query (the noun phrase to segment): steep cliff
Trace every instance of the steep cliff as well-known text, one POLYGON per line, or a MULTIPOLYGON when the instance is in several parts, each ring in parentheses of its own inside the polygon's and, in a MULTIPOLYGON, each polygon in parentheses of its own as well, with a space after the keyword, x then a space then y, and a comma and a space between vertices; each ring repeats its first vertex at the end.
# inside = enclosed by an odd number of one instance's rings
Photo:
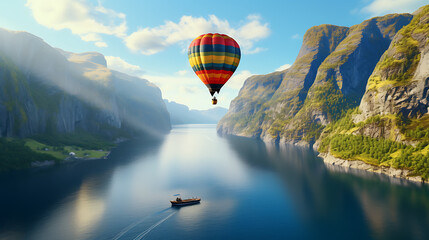
POLYGON ((327 127, 321 136, 319 150, 329 157, 329 155, 349 160, 359 160, 378 168, 398 168, 407 170, 403 177, 410 178, 417 176, 424 180, 429 179, 429 124, 428 103, 429 97, 427 92, 429 88, 429 6, 425 6, 415 12, 412 21, 395 35, 388 49, 383 55, 368 80, 365 93, 358 108, 349 112, 345 117, 327 127))
POLYGON ((429 102, 428 90, 429 86, 429 7, 425 7, 416 12, 415 16, 410 24, 405 27, 396 35, 389 48, 384 54, 368 81, 366 91, 359 107, 362 112, 361 118, 356 120, 365 120, 375 115, 401 114, 406 117, 419 117, 428 112, 429 102))
POLYGON ((272 96, 278 88, 288 70, 288 69, 280 72, 276 72, 266 75, 258 75, 250 77, 246 80, 237 97, 231 102, 230 107, 227 113, 219 122, 217 126, 217 131, 224 134, 237 135, 251 137, 259 137, 261 132, 260 125, 263 123, 265 114, 264 113, 267 108, 266 102, 270 100, 272 96))
POLYGON ((228 113, 218 124, 218 132, 228 134, 232 134, 264 138, 269 140, 278 137, 278 129, 284 126, 283 122, 292 117, 300 109, 310 87, 313 84, 318 68, 323 61, 336 47, 346 35, 348 28, 330 25, 321 25, 310 28, 304 36, 303 44, 295 62, 292 67, 282 72, 275 72, 267 75, 255 76, 250 78, 246 81, 237 98, 233 100, 228 113))
POLYGON ((303 106, 291 122, 293 122, 287 128, 283 137, 286 141, 295 140, 315 141, 318 138, 321 131, 326 125, 338 119, 349 109, 357 106, 364 93, 368 78, 374 69, 381 56, 386 50, 398 30, 411 21, 412 14, 392 14, 381 17, 372 18, 350 28, 347 36, 327 58, 323 61, 318 70, 314 83, 309 90, 303 106))
POLYGON ((103 55, 96 53, 88 53, 76 54, 53 48, 37 37, 28 33, 11 31, 0 29, 0 88, 2 92, 0 96, 0 137, 27 137, 43 134, 61 134, 82 131, 113 138, 134 135, 139 132, 156 134, 169 132, 170 127, 169 116, 162 98, 160 89, 146 80, 134 77, 108 69, 103 55))
MULTIPOLYGON (((238 96, 231 104, 229 112, 219 123, 218 128, 219 133, 259 137, 267 141, 276 141, 306 144, 314 142, 327 124, 338 119, 350 108, 357 106, 364 92, 368 78, 374 69, 381 56, 388 47, 391 41, 397 32, 411 21, 412 14, 393 14, 380 17, 372 18, 350 28, 327 25, 316 26, 308 30, 304 37, 303 44, 295 62, 292 67, 283 73, 273 86, 279 86, 262 97, 244 98, 242 96, 251 95, 256 91, 265 91, 264 88, 252 89, 247 86, 251 81, 246 81, 238 96), (250 110, 241 106, 259 106, 250 110), (241 105, 239 99, 243 99, 241 105)), ((272 74, 260 76, 258 81, 262 82, 272 78, 272 74)))
POLYGON ((428 94, 429 84, 429 6, 425 6, 415 12, 413 20, 396 34, 388 49, 383 55, 368 80, 365 93, 363 96, 359 106, 358 112, 350 116, 350 120, 356 125, 352 132, 358 135, 363 135, 375 138, 380 137, 394 141, 405 143, 413 143, 414 145, 426 139, 425 132, 418 137, 411 137, 418 135, 412 132, 426 128, 428 116, 429 98, 428 94))

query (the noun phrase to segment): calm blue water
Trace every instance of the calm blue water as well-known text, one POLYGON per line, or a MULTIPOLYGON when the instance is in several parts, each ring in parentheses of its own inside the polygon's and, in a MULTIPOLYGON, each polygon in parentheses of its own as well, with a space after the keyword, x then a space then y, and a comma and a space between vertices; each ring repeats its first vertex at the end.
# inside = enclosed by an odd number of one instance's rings
POLYGON ((429 239, 429 191, 427 186, 422 186, 362 172, 346 173, 333 169, 327 169, 313 151, 297 147, 268 145, 258 141, 239 137, 224 138, 217 136, 214 125, 186 125, 174 127, 171 133, 162 140, 143 140, 128 142, 115 149, 108 160, 100 160, 76 162, 48 168, 27 170, 0 175, 0 239, 243 239, 429 239), (169 202, 177 192, 184 197, 198 196, 202 198, 202 204, 171 209, 169 202))

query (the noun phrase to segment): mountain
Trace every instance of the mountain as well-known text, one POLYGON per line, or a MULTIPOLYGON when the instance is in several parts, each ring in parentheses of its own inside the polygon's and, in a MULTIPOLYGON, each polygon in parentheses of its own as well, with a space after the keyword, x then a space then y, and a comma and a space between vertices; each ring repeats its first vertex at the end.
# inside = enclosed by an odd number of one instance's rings
POLYGON ((170 115, 172 125, 173 124, 212 124, 216 123, 225 115, 228 110, 221 107, 217 107, 206 110, 191 110, 185 105, 177 103, 173 101, 169 101, 166 99, 164 99, 167 109, 170 115))
POLYGON ((275 141, 305 144, 312 143, 316 140, 325 126, 340 117, 342 112, 357 105, 365 90, 366 82, 382 54, 388 47, 391 40, 398 30, 411 21, 412 14, 392 14, 382 17, 376 17, 349 28, 330 25, 321 25, 310 28, 304 36, 303 44, 294 64, 287 70, 257 77, 258 81, 251 77, 246 81, 237 98, 232 101, 230 109, 226 116, 219 122, 218 132, 222 134, 232 134, 260 138, 266 141, 275 141), (255 95, 254 92, 264 92, 255 95))
POLYGON ((56 133, 71 133, 79 130, 114 137, 114 132, 123 131, 131 134, 136 130, 142 132, 165 133, 169 131, 170 125, 168 113, 162 99, 160 89, 148 81, 108 69, 103 55, 94 52, 77 54, 63 51, 50 46, 41 39, 29 33, 10 31, 0 28, 0 86, 3 92, 0 96, 0 136, 7 137, 29 137, 37 134, 56 133))
POLYGON ((429 72, 429 17, 428 8, 423 8, 416 12, 413 21, 399 32, 395 37, 389 48, 383 55, 369 79, 365 94, 363 97, 359 107, 362 112, 362 117, 358 120, 362 121, 374 116, 381 115, 400 114, 408 118, 419 117, 428 112, 429 103, 428 102, 429 72))
POLYGON ((318 68, 322 62, 346 35, 348 28, 329 25, 322 25, 310 28, 304 36, 303 44, 295 62, 290 68, 281 72, 276 72, 266 75, 252 77, 246 80, 243 87, 240 91, 238 97, 233 100, 229 111, 225 117, 218 123, 218 132, 253 137, 259 137, 266 140, 275 139, 279 137, 276 129, 279 125, 278 121, 285 118, 289 118, 295 114, 300 108, 309 88, 313 83, 318 68))
POLYGON ((229 134, 260 138, 264 140, 311 146, 319 150, 327 163, 363 169, 416 180, 429 179, 429 129, 428 101, 429 77, 429 5, 421 8, 413 14, 390 14, 385 16, 372 18, 350 28, 327 25, 321 25, 309 29, 304 37, 302 47, 293 66, 282 72, 276 72, 265 75, 253 76, 246 80, 237 98, 232 101, 229 111, 219 122, 217 129, 220 134, 229 134))
POLYGON ((319 150, 331 161, 338 164, 338 159, 360 160, 364 162, 363 168, 377 171, 381 168, 396 176, 421 180, 429 180, 429 105, 428 101, 429 75, 429 4, 415 12, 412 21, 395 35, 388 49, 384 53, 368 80, 366 90, 358 107, 334 124, 326 128, 319 140, 320 145, 319 150), (404 169, 399 172, 391 169, 404 169))
POLYGON ((100 157, 110 149, 114 140, 145 135, 163 135, 171 129, 170 119, 159 88, 146 80, 108 69, 103 55, 95 52, 73 53, 51 47, 41 39, 29 33, 0 29, 0 149, 6 149, 8 153, 2 152, 0 162, 0 170, 27 167, 35 161, 57 159, 64 159, 72 149, 79 156, 100 157))

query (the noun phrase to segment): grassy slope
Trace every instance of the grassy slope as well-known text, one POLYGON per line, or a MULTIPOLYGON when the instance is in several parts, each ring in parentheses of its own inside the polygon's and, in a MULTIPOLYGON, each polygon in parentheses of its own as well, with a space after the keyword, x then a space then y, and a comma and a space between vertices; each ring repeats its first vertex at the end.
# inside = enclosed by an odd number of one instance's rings
POLYGON ((60 162, 68 157, 70 152, 74 152, 76 157, 88 159, 89 158, 102 158, 106 156, 111 148, 115 146, 115 145, 100 138, 84 133, 74 133, 76 134, 58 135, 51 135, 35 136, 34 139, 22 139, 0 138, 0 171, 5 171, 15 169, 19 169, 31 167, 32 162, 51 160, 58 162, 60 162))
POLYGON ((68 157, 70 152, 74 152, 76 157, 80 158, 91 159, 103 158, 108 154, 110 149, 116 145, 88 134, 79 133, 81 134, 73 134, 52 136, 46 135, 34 137, 38 140, 28 138, 26 139, 0 138, 0 172, 15 169, 19 169, 31 167, 31 163, 40 161, 53 160, 56 162, 60 162, 68 157))
POLYGON ((26 146, 30 147, 33 151, 41 153, 45 153, 61 159, 68 157, 70 152, 74 152, 76 155, 76 157, 89 158, 101 158, 107 155, 108 151, 115 145, 110 142, 103 139, 103 138, 92 135, 84 132, 80 132, 81 133, 44 135, 34 136, 30 139, 26 139, 25 142, 26 146), (47 151, 43 150, 46 148, 50 150, 47 151))
POLYGON ((74 152, 76 157, 83 158, 102 158, 108 154, 108 151, 102 149, 96 150, 91 150, 84 148, 76 146, 53 146, 41 143, 33 139, 25 139, 25 146, 27 146, 33 151, 38 153, 42 153, 50 155, 58 159, 64 159, 68 157, 70 152, 74 152))
POLYGON ((353 115, 358 113, 358 108, 349 111, 345 117, 334 123, 328 125, 321 137, 321 143, 319 147, 319 152, 328 152, 334 156, 348 160, 359 160, 371 165, 407 169, 411 171, 411 175, 421 175, 424 180, 429 180, 429 130, 424 126, 429 126, 429 115, 419 119, 408 119, 405 122, 400 115, 377 116, 370 118, 363 122, 354 123, 352 119, 353 115), (391 139, 379 138, 373 138, 356 134, 361 129, 370 125, 375 128, 388 128, 399 131, 402 142, 398 142, 391 139))

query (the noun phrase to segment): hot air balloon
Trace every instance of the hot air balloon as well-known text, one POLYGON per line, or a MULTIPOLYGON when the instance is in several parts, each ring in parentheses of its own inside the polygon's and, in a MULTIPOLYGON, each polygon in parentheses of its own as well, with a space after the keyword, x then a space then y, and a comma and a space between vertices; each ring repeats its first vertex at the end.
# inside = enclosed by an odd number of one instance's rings
MULTIPOLYGON (((188 56, 190 64, 196 74, 207 87, 212 96, 217 92, 218 94, 222 87, 229 79, 235 71, 240 61, 241 55, 239 46, 234 39, 224 34, 214 33, 202 34, 191 42, 188 51, 188 56)), ((216 97, 213 97, 212 102, 214 106, 217 102, 216 97)))

